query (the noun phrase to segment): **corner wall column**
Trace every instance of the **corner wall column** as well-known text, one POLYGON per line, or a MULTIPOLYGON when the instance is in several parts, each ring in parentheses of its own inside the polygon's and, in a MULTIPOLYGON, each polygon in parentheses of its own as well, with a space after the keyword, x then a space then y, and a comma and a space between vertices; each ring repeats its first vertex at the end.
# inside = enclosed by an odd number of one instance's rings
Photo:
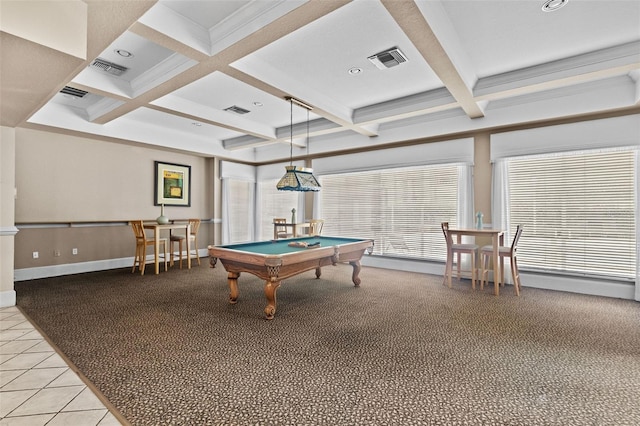
POLYGON ((0 307, 14 306, 16 302, 16 295, 14 287, 14 238, 18 230, 15 226, 15 199, 16 195, 15 178, 15 129, 6 127, 0 127, 0 307))

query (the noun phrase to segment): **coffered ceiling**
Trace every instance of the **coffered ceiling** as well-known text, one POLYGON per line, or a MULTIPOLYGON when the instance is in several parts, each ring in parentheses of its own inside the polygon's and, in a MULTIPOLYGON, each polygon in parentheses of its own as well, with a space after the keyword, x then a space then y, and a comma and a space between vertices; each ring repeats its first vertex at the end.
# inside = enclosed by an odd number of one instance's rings
POLYGON ((78 57, 11 34, 2 27, 2 125, 33 127, 145 144, 256 163, 289 160, 291 131, 295 156, 322 156, 343 151, 369 149, 428 138, 449 138, 484 129, 500 129, 605 113, 617 114, 640 113, 640 0, 571 0, 553 12, 542 11, 544 0, 311 0, 200 0, 118 1, 86 0, 87 58, 78 57), (395 53, 378 56, 384 61, 395 58, 390 68, 368 58, 391 50, 395 53), (285 100, 290 96, 311 107, 311 111, 285 100), (77 90, 62 94, 64 86, 77 90))

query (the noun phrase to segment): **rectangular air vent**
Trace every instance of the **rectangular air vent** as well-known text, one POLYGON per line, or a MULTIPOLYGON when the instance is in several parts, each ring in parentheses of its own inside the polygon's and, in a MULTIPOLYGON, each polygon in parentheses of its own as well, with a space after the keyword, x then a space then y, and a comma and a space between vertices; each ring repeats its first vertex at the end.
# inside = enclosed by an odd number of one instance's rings
POLYGON ((380 69, 384 69, 393 67, 399 65, 400 63, 407 62, 406 56, 397 48, 394 48, 387 50, 368 57, 369 60, 380 69))
POLYGON ((68 95, 75 96, 73 97, 83 98, 88 92, 68 86, 66 86, 59 92, 68 95))
POLYGON ((246 114, 250 112, 250 111, 240 107, 234 105, 234 106, 229 107, 224 109, 226 111, 233 112, 237 114, 246 114))
POLYGON ((123 74, 129 68, 113 63, 112 63, 100 58, 97 58, 91 63, 91 67, 93 67, 113 75, 119 76, 123 74))

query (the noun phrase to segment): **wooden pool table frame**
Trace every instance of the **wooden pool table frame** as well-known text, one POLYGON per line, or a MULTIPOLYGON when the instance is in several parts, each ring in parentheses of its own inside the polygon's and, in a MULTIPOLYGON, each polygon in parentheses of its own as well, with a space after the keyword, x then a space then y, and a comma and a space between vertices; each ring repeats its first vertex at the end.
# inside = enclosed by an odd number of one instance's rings
MULTIPOLYGON (((300 248, 293 252, 280 254, 263 254, 240 250, 244 244, 238 244, 238 249, 233 249, 234 245, 226 246, 208 246, 211 267, 215 267, 218 258, 228 273, 228 283, 230 291, 229 300, 231 304, 237 303, 239 293, 238 288, 238 279, 241 272, 247 272, 265 280, 264 290, 267 302, 264 312, 267 319, 273 319, 276 311, 276 291, 283 280, 309 270, 315 269, 317 278, 321 277, 321 267, 339 263, 348 262, 353 268, 352 281, 356 287, 360 285, 361 280, 358 276, 361 269, 360 261, 365 251, 372 253, 374 243, 373 239, 363 239, 343 238, 349 241, 342 244, 325 246, 321 245, 316 248, 300 248)), ((292 241, 303 241, 312 240, 327 241, 332 238, 342 239, 342 237, 310 237, 304 238, 280 239, 272 243, 285 244, 292 241)))

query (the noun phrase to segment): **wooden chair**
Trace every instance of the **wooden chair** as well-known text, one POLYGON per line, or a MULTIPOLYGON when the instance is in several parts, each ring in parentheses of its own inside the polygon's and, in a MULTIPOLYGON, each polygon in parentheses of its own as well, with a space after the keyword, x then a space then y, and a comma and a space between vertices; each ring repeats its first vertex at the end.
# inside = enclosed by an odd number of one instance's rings
POLYGON ((474 244, 462 244, 454 243, 451 235, 449 232, 449 226, 448 222, 442 222, 441 224, 442 230, 446 240, 447 248, 447 259, 445 269, 444 280, 443 284, 449 282, 448 277, 449 279, 448 272, 450 268, 453 272, 453 267, 454 259, 457 266, 457 278, 460 279, 461 273, 461 254, 469 254, 471 258, 471 267, 472 287, 475 291, 476 275, 476 257, 478 250, 478 245, 474 244), (457 260, 453 258, 457 256, 457 260))
MULTIPOLYGON (((274 225, 274 239, 286 238, 290 238, 294 236, 293 235, 292 233, 288 233, 288 228, 285 226, 280 226, 274 225)), ((287 223, 287 222, 286 218, 274 218, 273 221, 274 224, 283 224, 287 223)))
MULTIPOLYGON (((143 221, 140 220, 130 222, 136 239, 136 250, 132 269, 132 273, 134 272, 137 264, 142 275, 144 275, 146 260, 146 247, 155 245, 154 239, 148 239, 144 227, 143 221)), ((166 272, 167 270, 167 238, 159 238, 159 244, 161 245, 164 261, 164 266, 166 272)))
MULTIPOLYGON (((194 247, 195 253, 195 258, 199 266, 201 263, 200 258, 198 252, 197 235, 199 228, 201 222, 200 219, 189 219, 190 229, 190 233, 188 237, 187 250, 191 250, 191 244, 192 242, 194 247)), ((175 251, 174 247, 174 243, 178 242, 179 260, 179 268, 182 269, 183 253, 183 241, 186 241, 187 236, 183 235, 171 235, 170 239, 171 249, 171 258, 170 263, 172 267, 174 264, 174 255, 175 251)))
POLYGON ((309 222, 309 234, 310 236, 314 236, 321 235, 322 229, 323 229, 324 221, 323 219, 311 219, 309 222))
MULTIPOLYGON (((511 246, 500 246, 499 251, 501 274, 503 282, 499 284, 504 285, 504 265, 503 258, 510 258, 511 269, 516 295, 519 296, 521 284, 517 262, 517 245, 523 231, 523 225, 518 225, 511 246)), ((481 275, 481 281, 480 285, 482 290, 486 279, 488 285, 488 267, 490 259, 493 257, 493 245, 487 245, 480 248, 481 264, 482 268, 481 275)), ((494 270, 497 266, 493 264, 494 270)))

